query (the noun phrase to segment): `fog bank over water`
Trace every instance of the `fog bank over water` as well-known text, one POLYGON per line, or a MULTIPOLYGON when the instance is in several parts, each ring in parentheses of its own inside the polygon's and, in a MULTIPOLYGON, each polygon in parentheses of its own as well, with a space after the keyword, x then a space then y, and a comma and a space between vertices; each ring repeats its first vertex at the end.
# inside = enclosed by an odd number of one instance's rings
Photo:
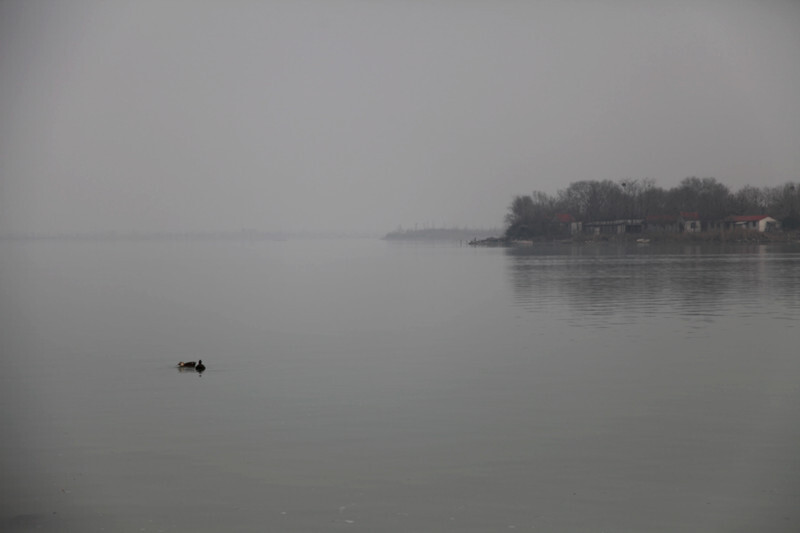
POLYGON ((30 2, 10 0, 0 4, 0 226, 3 232, 175 231, 256 229, 266 231, 365 231, 382 234, 399 226, 498 227, 513 196, 539 190, 552 193, 578 179, 652 178, 667 188, 688 176, 713 176, 730 187, 774 185, 800 178, 800 62, 800 5, 796 2, 533 2, 279 1, 257 2, 30 2))

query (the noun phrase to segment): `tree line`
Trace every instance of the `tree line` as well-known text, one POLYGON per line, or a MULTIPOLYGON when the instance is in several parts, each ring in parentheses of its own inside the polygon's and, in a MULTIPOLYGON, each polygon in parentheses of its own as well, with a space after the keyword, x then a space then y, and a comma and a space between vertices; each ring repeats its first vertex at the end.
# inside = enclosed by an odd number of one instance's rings
POLYGON ((588 180, 574 182, 552 196, 538 190, 529 195, 516 196, 512 201, 505 219, 507 227, 506 236, 510 238, 523 238, 560 235, 565 233, 562 215, 569 215, 579 222, 630 219, 645 219, 649 216, 678 215, 682 212, 697 213, 702 222, 720 220, 731 215, 768 215, 780 221, 784 229, 791 230, 800 228, 800 184, 789 183, 773 187, 756 187, 747 185, 734 192, 715 178, 686 177, 678 186, 668 189, 658 187, 653 179, 627 179, 616 182, 609 180, 588 180))

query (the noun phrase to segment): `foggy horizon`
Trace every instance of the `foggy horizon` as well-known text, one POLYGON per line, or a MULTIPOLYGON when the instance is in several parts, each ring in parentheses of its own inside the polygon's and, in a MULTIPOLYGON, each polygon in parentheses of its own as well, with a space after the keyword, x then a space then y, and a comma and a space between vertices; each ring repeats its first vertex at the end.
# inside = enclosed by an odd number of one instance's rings
POLYGON ((671 188, 688 176, 712 177, 731 188, 773 186, 800 179, 800 3, 787 1, 740 3, 705 0, 694 2, 404 2, 321 1, 215 2, 106 2, 82 0, 70 3, 9 1, 0 3, 0 233, 237 231, 386 233, 400 226, 500 228, 512 197, 538 190, 552 194, 578 180, 653 179, 660 187, 671 188))

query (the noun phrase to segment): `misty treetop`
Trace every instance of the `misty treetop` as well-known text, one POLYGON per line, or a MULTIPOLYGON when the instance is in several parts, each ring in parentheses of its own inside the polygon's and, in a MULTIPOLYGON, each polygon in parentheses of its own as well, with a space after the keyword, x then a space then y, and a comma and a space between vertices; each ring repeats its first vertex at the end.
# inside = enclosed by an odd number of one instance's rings
POLYGON ((506 236, 512 238, 558 235, 564 232, 564 217, 569 216, 580 222, 611 220, 644 219, 650 216, 678 215, 682 213, 697 213, 701 221, 716 221, 732 215, 768 215, 780 221, 785 229, 800 229, 800 184, 788 183, 781 186, 759 188, 748 185, 735 192, 714 178, 686 177, 678 186, 668 189, 658 187, 652 179, 627 179, 616 182, 609 180, 589 180, 573 182, 566 189, 560 190, 553 196, 536 190, 530 195, 516 196, 511 203, 505 219, 507 225, 506 236))

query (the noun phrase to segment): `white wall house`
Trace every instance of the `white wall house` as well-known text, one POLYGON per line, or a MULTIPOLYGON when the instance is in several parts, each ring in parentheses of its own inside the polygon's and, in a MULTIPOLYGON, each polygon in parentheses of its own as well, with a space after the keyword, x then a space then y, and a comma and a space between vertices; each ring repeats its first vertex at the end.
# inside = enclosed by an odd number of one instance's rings
POLYGON ((745 229, 763 232, 776 230, 780 228, 780 222, 773 218, 767 215, 738 215, 726 217, 720 225, 726 230, 739 229, 745 229))

